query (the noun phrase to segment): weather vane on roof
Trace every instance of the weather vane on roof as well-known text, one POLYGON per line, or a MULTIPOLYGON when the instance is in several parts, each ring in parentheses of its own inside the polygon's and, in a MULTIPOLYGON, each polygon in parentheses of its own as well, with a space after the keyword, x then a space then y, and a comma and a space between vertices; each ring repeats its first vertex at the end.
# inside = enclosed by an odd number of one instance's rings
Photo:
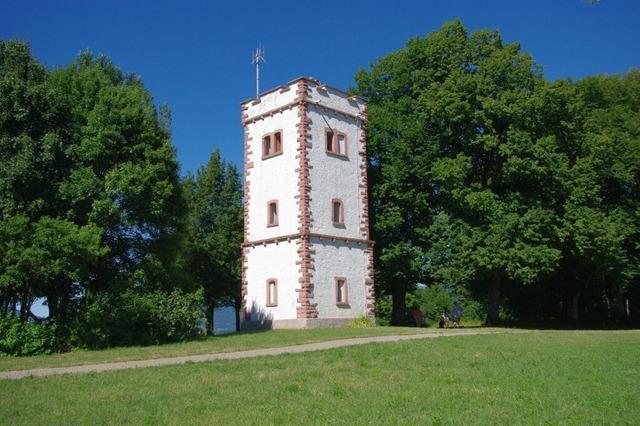
POLYGON ((252 54, 252 63, 256 68, 256 100, 259 96, 260 66, 260 64, 266 62, 265 57, 265 53, 264 49, 260 43, 258 47, 252 54))

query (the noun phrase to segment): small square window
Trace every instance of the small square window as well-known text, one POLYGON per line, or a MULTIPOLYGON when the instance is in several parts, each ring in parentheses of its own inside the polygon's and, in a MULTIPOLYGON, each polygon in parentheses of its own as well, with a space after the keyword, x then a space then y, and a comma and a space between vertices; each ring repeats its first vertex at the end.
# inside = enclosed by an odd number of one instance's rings
POLYGON ((275 279, 271 279, 267 280, 267 293, 266 306, 269 307, 273 307, 278 305, 277 294, 277 280, 275 279))
POLYGON ((346 282, 346 278, 338 277, 335 279, 336 287, 336 304, 340 305, 344 305, 348 304, 348 291, 346 282))

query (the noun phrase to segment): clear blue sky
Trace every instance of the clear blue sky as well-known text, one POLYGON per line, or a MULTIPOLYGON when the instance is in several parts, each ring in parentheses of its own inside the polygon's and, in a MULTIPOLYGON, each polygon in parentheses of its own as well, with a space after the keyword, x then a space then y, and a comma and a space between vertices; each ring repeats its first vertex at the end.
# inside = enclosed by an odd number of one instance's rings
POLYGON ((167 103, 173 112, 173 139, 183 171, 193 171, 205 162, 213 149, 220 148, 226 158, 241 166, 242 137, 239 102, 254 95, 254 71, 250 64, 250 53, 259 41, 266 47, 267 61, 263 75, 263 89, 279 85, 301 75, 313 76, 332 85, 345 88, 352 86, 354 73, 388 52, 401 48, 409 37, 425 35, 458 16, 469 29, 498 28, 508 42, 517 41, 543 66, 547 78, 579 77, 600 73, 618 73, 640 65, 640 0, 603 0, 595 6, 581 0, 491 0, 348 1, 237 1, 231 2, 201 1, 62 1, 0 0, 0 39, 19 38, 28 42, 37 58, 49 67, 65 66, 82 49, 108 54, 123 71, 139 74, 154 96, 156 103, 167 103))

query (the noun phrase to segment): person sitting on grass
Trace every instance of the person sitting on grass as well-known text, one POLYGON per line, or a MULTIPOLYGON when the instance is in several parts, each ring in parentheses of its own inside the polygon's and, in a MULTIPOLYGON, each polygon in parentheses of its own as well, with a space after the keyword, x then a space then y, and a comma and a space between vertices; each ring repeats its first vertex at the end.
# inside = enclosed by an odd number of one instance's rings
POLYGON ((439 324, 439 328, 447 328, 448 326, 449 317, 448 316, 448 312, 447 308, 444 308, 439 324))

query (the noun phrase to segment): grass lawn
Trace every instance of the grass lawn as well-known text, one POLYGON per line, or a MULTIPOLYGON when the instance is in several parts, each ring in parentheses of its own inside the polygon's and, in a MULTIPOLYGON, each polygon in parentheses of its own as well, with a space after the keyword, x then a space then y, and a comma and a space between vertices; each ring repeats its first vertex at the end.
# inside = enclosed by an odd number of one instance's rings
POLYGON ((168 344, 155 346, 135 347, 125 347, 94 351, 82 350, 75 350, 69 353, 27 357, 0 357, 0 371, 19 370, 48 367, 60 367, 76 365, 134 360, 225 352, 292 345, 347 338, 397 334, 410 334, 422 332, 432 332, 437 330, 432 329, 405 327, 375 327, 367 329, 334 328, 329 329, 289 330, 274 330, 266 332, 249 332, 204 338, 184 343, 168 344))
POLYGON ((103 424, 108 423, 148 424, 163 423, 250 424, 351 423, 360 424, 507 423, 640 424, 640 331, 544 331, 531 333, 464 336, 358 346, 325 351, 232 361, 222 361, 82 375, 57 376, 0 382, 0 423, 23 424, 61 423, 103 424))

